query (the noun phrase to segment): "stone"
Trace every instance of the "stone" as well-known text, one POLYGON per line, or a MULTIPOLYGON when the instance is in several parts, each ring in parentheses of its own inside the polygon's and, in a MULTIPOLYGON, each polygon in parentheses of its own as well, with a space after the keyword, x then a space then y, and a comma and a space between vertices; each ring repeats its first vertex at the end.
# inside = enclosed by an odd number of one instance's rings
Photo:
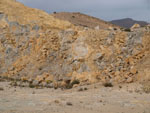
POLYGON ((12 86, 18 86, 18 83, 15 81, 13 81, 9 84, 12 86))
POLYGON ((4 16, 4 15, 1 11, 0 14, 0 21, 4 16))
POLYGON ((132 83, 133 82, 133 78, 129 77, 126 81, 128 83, 132 83))
POLYGON ((0 86, 0 91, 3 91, 5 89, 1 87, 0 86))
POLYGON ((102 103, 104 101, 101 100, 98 102, 102 103))
POLYGON ((39 85, 39 81, 38 80, 34 80, 32 83, 33 86, 38 86, 39 85))
POLYGON ((41 83, 43 87, 47 87, 48 82, 47 84, 47 82, 43 82, 41 83))
POLYGON ((29 79, 26 77, 21 77, 21 81, 25 82, 26 81, 29 79))
POLYGON ((34 80, 31 78, 29 78, 28 81, 30 83, 32 83, 34 80))
POLYGON ((54 76, 48 76, 45 80, 46 83, 50 83, 54 80, 53 77, 54 76))
POLYGON ((84 89, 83 88, 79 88, 78 91, 81 92, 79 91, 84 91, 84 89))
POLYGON ((96 25, 95 30, 99 30, 100 28, 101 27, 97 26, 96 25))
POLYGON ((37 25, 34 25, 32 29, 33 31, 34 29, 37 33, 40 28, 38 25, 37 25))
POLYGON ((23 82, 19 85, 22 87, 29 87, 29 83, 27 82, 23 82))
POLYGON ((70 102, 67 102, 66 105, 70 106, 74 105, 70 102))
POLYGON ((107 29, 112 30, 113 30, 113 26, 112 28, 111 26, 107 29))
POLYGON ((59 104, 61 102, 58 100, 53 101, 57 104, 59 104))
POLYGON ((130 71, 132 74, 136 74, 137 73, 137 69, 135 67, 131 67, 130 71))
POLYGON ((136 23, 137 24, 134 24, 131 28, 131 29, 140 28, 140 25, 136 23))
MULTIPOLYGON (((44 77, 42 76, 37 76, 35 80, 39 82, 39 83, 43 81, 44 79, 44 77)), ((34 81, 33 80, 33 82, 34 82, 34 81)))
POLYGON ((94 60, 98 60, 96 59, 100 60, 104 57, 103 56, 101 53, 96 53, 95 57, 94 55, 94 60))
POLYGON ((113 87, 113 84, 109 82, 107 82, 103 84, 105 88, 106 87, 113 87))
POLYGON ((48 84, 45 86, 48 88, 54 88, 54 84, 52 83, 48 84))
POLYGON ((120 71, 116 71, 115 74, 115 76, 120 76, 120 71))
POLYGON ((84 90, 88 90, 89 89, 85 87, 84 90))
POLYGON ((131 31, 135 31, 133 30, 140 28, 140 25, 139 24, 135 24, 131 27, 131 31))
POLYGON ((35 91, 33 91, 32 94, 35 94, 35 91))

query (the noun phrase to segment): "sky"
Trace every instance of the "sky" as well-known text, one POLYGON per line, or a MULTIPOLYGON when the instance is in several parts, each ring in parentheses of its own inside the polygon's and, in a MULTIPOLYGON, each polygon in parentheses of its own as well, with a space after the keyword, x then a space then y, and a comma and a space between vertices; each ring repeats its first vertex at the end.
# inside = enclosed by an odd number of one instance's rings
POLYGON ((43 10, 49 13, 58 12, 79 12, 83 13, 100 18, 107 21, 118 19, 127 18, 132 18, 138 20, 142 20, 150 22, 150 0, 16 0, 20 2, 21 2, 27 6, 34 8, 42 9, 43 10))

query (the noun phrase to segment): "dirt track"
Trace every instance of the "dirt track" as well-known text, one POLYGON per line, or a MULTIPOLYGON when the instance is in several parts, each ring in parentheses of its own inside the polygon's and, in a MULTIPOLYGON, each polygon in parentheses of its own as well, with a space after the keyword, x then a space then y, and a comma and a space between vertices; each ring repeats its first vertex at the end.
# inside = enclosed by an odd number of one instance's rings
POLYGON ((122 85, 122 89, 117 86, 111 87, 113 88, 103 87, 102 85, 98 84, 75 88, 69 90, 65 90, 57 89, 58 90, 45 88, 43 89, 38 89, 14 87, 9 86, 9 82, 0 82, 0 86, 5 90, 0 90, 0 113, 78 113, 131 113, 150 113, 150 94, 148 94, 142 93, 139 89, 139 93, 138 90, 140 87, 140 85, 134 84, 126 85, 122 85), (84 88, 88 88, 85 91, 84 88))

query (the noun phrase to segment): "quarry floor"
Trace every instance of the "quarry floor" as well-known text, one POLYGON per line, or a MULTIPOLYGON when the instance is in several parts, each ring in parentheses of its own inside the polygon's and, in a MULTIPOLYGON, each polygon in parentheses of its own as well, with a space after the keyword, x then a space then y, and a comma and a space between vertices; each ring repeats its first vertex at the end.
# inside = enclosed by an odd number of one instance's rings
POLYGON ((115 85, 112 87, 105 87, 100 84, 89 85, 77 87, 76 88, 61 90, 63 89, 51 89, 45 88, 41 89, 27 88, 17 87, 13 87, 9 85, 9 82, 0 82, 0 113, 150 113, 150 94, 143 93, 140 89, 141 85, 134 83, 135 84, 115 85))

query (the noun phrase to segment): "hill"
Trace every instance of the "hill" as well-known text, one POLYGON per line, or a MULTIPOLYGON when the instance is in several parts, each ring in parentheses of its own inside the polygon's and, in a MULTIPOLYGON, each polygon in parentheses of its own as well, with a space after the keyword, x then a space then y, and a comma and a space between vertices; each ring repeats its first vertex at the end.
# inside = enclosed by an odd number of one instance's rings
POLYGON ((114 20, 110 21, 111 23, 119 26, 125 28, 130 28, 135 24, 139 24, 140 26, 144 26, 148 25, 148 23, 144 21, 137 21, 130 18, 123 18, 125 19, 114 20))
POLYGON ((77 12, 70 13, 68 12, 62 12, 58 13, 54 12, 56 13, 50 14, 53 16, 58 19, 59 19, 63 20, 68 21, 73 24, 78 26, 82 26, 91 28, 95 28, 95 27, 99 26, 100 29, 108 29, 110 26, 113 27, 119 28, 119 26, 117 26, 103 20, 99 19, 95 17, 94 17, 84 14, 77 12))
MULTIPOLYGON (((150 28, 146 27, 138 28, 131 32, 127 32, 122 30, 106 29, 104 28, 112 27, 112 24, 107 23, 98 20, 92 17, 91 16, 91 20, 98 23, 96 24, 89 23, 91 24, 85 23, 89 26, 94 27, 99 24, 102 29, 97 29, 85 28, 81 26, 77 26, 67 21, 57 19, 43 11, 36 9, 29 8, 13 0, 1 0, 0 3, 0 70, 0 77, 10 79, 16 81, 23 81, 19 84, 24 86, 24 82, 29 84, 30 87, 36 86, 72 88, 75 85, 91 84, 98 82, 106 83, 110 82, 117 83, 128 83, 135 82, 141 80, 146 80, 150 79, 149 72, 150 74, 150 61, 149 57, 150 51, 150 28)), ((76 13, 75 18, 83 17, 83 21, 87 16, 76 13)), ((88 17, 87 21, 90 20, 88 17)))

